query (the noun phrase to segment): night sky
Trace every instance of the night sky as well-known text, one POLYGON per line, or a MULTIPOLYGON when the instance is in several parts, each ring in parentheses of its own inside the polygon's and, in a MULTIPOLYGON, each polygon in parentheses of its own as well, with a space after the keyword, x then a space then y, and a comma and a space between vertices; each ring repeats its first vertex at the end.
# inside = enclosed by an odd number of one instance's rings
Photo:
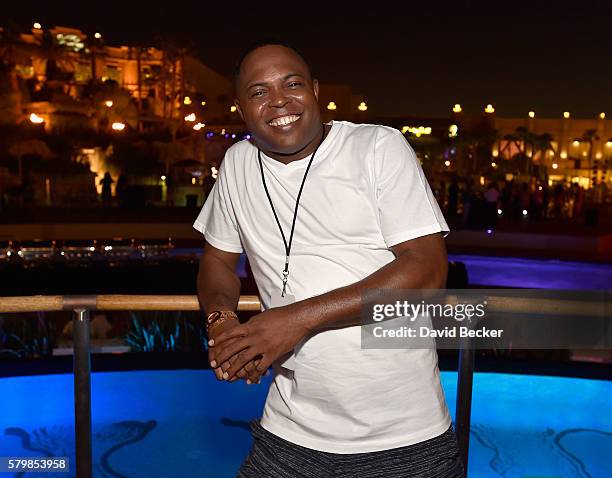
POLYGON ((3 2, 0 25, 10 19, 27 28, 36 20, 45 25, 75 26, 89 32, 100 31, 109 43, 133 42, 152 43, 157 32, 167 32, 191 41, 202 60, 220 73, 229 75, 236 59, 245 46, 261 38, 272 37, 287 41, 300 50, 321 82, 352 84, 354 93, 364 96, 373 115, 405 115, 448 116, 453 103, 460 102, 466 112, 479 112, 488 103, 494 104, 500 116, 524 116, 533 108, 539 117, 559 117, 567 109, 575 117, 593 118, 603 110, 612 118, 612 2, 581 0, 571 2, 556 1, 511 2, 492 0, 488 2, 340 2, 326 1, 327 5, 311 2, 234 2, 230 6, 208 1, 192 2, 166 1, 163 7, 153 3, 88 1, 74 2, 18 2, 13 0, 12 5, 3 2))

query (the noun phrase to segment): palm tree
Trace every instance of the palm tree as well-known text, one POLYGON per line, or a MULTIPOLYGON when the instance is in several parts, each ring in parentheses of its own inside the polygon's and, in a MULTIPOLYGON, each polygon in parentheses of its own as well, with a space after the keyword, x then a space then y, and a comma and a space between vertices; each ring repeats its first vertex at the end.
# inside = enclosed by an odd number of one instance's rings
POLYGON ((599 140, 596 129, 590 129, 585 131, 579 141, 587 143, 589 146, 588 158, 589 160, 589 166, 593 165, 592 164, 593 142, 599 140))
POLYGON ((511 145, 515 145, 518 151, 519 152, 512 157, 519 163, 519 170, 523 168, 526 175, 531 175, 533 168, 533 158, 537 149, 538 136, 524 127, 517 127, 514 133, 506 134, 503 138, 507 143, 500 153, 506 151, 511 145))
POLYGON ((540 163, 543 164, 546 158, 546 154, 550 151, 555 152, 553 145, 554 138, 551 134, 547 133, 540 134, 534 134, 534 150, 535 148, 534 157, 536 152, 540 152, 540 163))
POLYGON ((536 151, 539 151, 543 157, 548 151, 556 152, 553 146, 554 137, 549 133, 541 133, 543 134, 536 135, 534 140, 536 151))
POLYGON ((456 138, 452 139, 450 143, 453 148, 457 151, 457 164, 458 170, 461 175, 468 175, 478 173, 487 168, 491 161, 491 152, 495 143, 499 141, 499 136, 498 131, 490 128, 478 128, 471 131, 464 131, 459 133, 456 138))
POLYGON ((85 44, 90 56, 91 74, 91 78, 93 82, 97 82, 97 67, 96 65, 97 55, 103 47, 103 38, 96 38, 95 35, 88 35, 85 40, 85 44))
POLYGON ((68 76, 73 74, 75 70, 75 59, 66 48, 59 44, 50 31, 45 30, 42 35, 36 49, 34 51, 34 57, 41 61, 45 64, 45 76, 47 82, 58 79, 65 83, 68 76))

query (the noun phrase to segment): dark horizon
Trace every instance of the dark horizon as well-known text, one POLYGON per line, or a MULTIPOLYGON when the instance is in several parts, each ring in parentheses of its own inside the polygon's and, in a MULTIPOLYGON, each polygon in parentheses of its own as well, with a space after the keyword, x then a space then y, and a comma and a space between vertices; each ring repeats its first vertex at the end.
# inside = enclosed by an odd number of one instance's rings
POLYGON ((196 54, 203 62, 223 75, 230 75, 235 61, 247 45, 258 39, 272 37, 287 41, 298 49, 311 65, 314 74, 322 83, 343 83, 352 85, 354 94, 363 95, 373 116, 415 116, 448 117, 453 104, 460 103, 467 114, 478 114, 488 102, 494 105, 498 114, 504 117, 526 117, 529 110, 535 110, 537 117, 562 117, 563 111, 570 111, 573 118, 595 118, 602 111, 612 116, 612 40, 607 23, 612 16, 612 4, 596 1, 582 1, 579 6, 564 6, 562 1, 550 5, 524 6, 507 3, 494 6, 478 6, 473 3, 450 6, 444 3, 380 12, 361 12, 334 3, 325 13, 309 5, 307 13, 283 13, 279 7, 272 13, 253 6, 225 6, 182 3, 179 12, 134 2, 118 7, 96 4, 88 5, 85 13, 82 3, 63 2, 62 8, 47 4, 19 8, 16 4, 3 6, 2 26, 12 21, 26 31, 36 20, 44 26, 62 26, 78 28, 88 33, 101 32, 110 44, 154 44, 156 34, 168 34, 193 44, 196 54))

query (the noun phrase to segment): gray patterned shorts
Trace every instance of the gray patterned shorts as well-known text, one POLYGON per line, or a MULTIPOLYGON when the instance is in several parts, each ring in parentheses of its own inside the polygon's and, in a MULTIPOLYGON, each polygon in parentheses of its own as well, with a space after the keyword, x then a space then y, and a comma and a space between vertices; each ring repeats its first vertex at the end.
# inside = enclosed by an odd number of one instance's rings
POLYGON ((287 441, 265 430, 256 420, 251 425, 254 441, 251 451, 238 474, 238 478, 464 478, 463 466, 459 454, 456 437, 452 426, 444 433, 431 439, 408 446, 370 453, 344 454, 327 453, 303 447, 287 441))

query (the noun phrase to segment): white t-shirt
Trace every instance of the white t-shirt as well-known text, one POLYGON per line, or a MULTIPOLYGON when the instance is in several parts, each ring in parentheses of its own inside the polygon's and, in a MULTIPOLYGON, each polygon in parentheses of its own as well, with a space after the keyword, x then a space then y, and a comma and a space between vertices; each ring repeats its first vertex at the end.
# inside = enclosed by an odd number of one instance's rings
MULTIPOLYGON (((390 246, 436 232, 447 232, 448 228, 413 150, 399 131, 382 126, 333 121, 330 132, 318 149, 306 180, 300 201, 292 246, 287 291, 300 301, 361 280, 394 259, 390 246)), ((361 348, 360 326, 322 331, 299 344, 294 351, 292 370, 278 367, 266 401, 261 424, 268 431, 298 445, 331 453, 363 453, 411 445, 440 435, 450 426, 451 421, 440 382, 436 351, 432 349, 375 350, 361 348)), ((231 252, 247 252, 264 308, 270 307, 270 293, 281 289, 285 255, 284 245, 262 183, 256 147, 247 140, 234 145, 227 151, 216 182, 194 225, 214 247, 231 252)), ((264 173, 271 198, 288 241, 298 191, 310 156, 286 165, 262 154, 264 173)))

